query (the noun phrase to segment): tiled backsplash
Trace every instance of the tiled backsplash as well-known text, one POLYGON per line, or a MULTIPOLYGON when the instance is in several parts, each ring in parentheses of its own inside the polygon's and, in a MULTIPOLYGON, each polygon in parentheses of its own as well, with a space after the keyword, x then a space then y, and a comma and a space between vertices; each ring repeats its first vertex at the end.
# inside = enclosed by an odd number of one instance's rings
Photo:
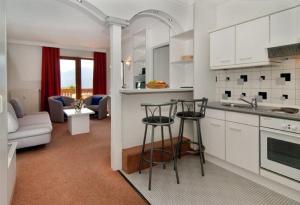
POLYGON ((300 57, 295 59, 288 59, 277 65, 265 67, 260 67, 226 70, 215 71, 216 77, 216 100, 226 99, 231 100, 238 100, 241 96, 245 96, 247 98, 252 98, 258 96, 263 102, 275 104, 300 105, 300 57))

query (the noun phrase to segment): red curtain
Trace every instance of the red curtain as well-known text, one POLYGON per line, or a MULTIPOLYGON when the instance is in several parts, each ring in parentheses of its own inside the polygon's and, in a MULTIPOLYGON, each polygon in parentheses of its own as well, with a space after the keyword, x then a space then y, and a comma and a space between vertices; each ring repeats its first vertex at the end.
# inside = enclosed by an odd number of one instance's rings
POLYGON ((41 91, 41 96, 40 107, 41 111, 49 111, 48 98, 48 97, 58 95, 60 95, 61 91, 60 84, 60 52, 59 48, 55 48, 43 47, 42 50, 42 70, 41 91))
POLYGON ((93 93, 94 95, 99 94, 105 94, 107 93, 106 82, 106 53, 94 52, 94 64, 93 83, 93 93))

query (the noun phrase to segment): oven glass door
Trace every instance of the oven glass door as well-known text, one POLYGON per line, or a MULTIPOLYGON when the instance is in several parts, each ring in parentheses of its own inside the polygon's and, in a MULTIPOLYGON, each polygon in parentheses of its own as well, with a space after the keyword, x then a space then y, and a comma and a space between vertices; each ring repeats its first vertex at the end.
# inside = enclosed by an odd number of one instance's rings
POLYGON ((277 173, 293 179, 299 181, 300 181, 300 135, 298 134, 291 133, 274 130, 269 129, 265 128, 261 128, 261 167, 277 173))

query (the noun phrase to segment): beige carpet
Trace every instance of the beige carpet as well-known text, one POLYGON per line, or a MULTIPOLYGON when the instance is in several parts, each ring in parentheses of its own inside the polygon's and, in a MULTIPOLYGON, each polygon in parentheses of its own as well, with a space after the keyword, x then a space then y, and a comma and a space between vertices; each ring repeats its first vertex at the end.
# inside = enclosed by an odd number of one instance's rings
POLYGON ((110 167, 110 119, 100 121, 96 120, 91 120, 91 133, 75 136, 71 136, 67 130, 67 124, 54 124, 54 128, 52 141, 49 145, 24 150, 17 152, 17 180, 12 205, 107 205, 111 204, 115 205, 120 204, 141 205, 146 203, 117 172, 112 171, 110 167))

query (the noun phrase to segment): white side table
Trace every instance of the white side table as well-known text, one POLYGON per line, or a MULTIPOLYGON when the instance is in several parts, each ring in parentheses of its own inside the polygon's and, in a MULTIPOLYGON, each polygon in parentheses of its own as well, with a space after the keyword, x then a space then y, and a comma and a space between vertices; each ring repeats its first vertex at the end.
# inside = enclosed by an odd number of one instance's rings
POLYGON ((64 109, 64 113, 67 115, 68 119, 68 129, 71 134, 71 135, 75 135, 79 134, 88 133, 90 132, 90 120, 89 116, 92 114, 95 114, 95 112, 87 108, 83 108, 78 112, 74 110, 76 109, 64 109))

